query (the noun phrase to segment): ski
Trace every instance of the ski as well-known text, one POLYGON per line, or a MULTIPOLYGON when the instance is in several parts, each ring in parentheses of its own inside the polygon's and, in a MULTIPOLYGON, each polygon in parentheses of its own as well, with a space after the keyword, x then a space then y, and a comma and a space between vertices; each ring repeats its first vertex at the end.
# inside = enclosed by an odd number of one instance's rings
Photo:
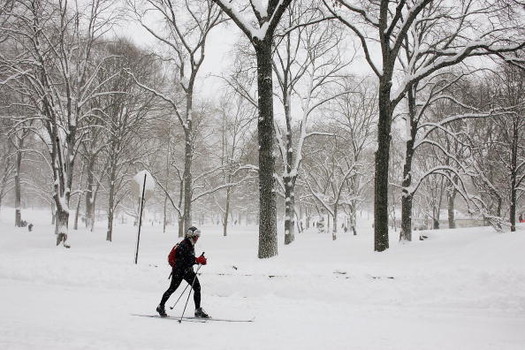
POLYGON ((203 318, 187 316, 182 318, 179 316, 169 316, 161 317, 160 315, 148 314, 132 314, 132 316, 151 318, 155 318, 173 320, 205 323, 209 321, 220 322, 244 323, 254 322, 254 319, 236 319, 214 318, 203 318))
POLYGON ((228 322, 246 323, 253 322, 254 322, 254 319, 235 319, 215 318, 212 317, 208 318, 188 317, 184 317, 181 319, 185 320, 189 320, 188 321, 192 320, 201 321, 199 320, 209 321, 228 322))

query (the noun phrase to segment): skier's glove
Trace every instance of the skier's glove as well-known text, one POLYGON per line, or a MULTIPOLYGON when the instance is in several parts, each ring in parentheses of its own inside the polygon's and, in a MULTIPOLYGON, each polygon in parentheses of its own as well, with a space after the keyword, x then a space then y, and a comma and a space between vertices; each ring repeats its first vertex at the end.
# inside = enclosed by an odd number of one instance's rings
POLYGON ((196 258, 196 263, 201 265, 205 265, 207 264, 207 260, 205 256, 202 255, 196 258))

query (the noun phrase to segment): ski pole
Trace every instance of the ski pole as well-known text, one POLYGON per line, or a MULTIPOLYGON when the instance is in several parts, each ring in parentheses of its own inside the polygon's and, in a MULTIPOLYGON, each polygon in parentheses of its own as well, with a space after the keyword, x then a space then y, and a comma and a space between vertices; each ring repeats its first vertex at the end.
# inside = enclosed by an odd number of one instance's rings
MULTIPOLYGON (((197 277, 197 274, 200 269, 202 266, 203 265, 199 265, 196 272, 195 271, 195 275, 192 281, 191 287, 192 287, 189 292, 187 298, 182 314, 178 322, 181 323, 184 316, 185 311, 187 307, 191 293, 192 292, 194 283, 197 277)), ((204 253, 200 254, 203 255, 204 255, 204 253)))
MULTIPOLYGON (((191 285, 189 284, 188 283, 178 298, 173 305, 173 306, 170 307, 170 310, 173 310, 186 291, 186 289, 191 285)), ((204 254, 203 252, 202 256, 204 254)), ((200 266, 199 267, 200 269, 200 266)), ((198 270, 197 271, 198 273, 198 270)))
POLYGON ((185 293, 187 289, 190 285, 188 283, 178 298, 173 305, 174 306, 170 306, 170 310, 173 310, 174 308, 182 297, 184 293, 185 293))

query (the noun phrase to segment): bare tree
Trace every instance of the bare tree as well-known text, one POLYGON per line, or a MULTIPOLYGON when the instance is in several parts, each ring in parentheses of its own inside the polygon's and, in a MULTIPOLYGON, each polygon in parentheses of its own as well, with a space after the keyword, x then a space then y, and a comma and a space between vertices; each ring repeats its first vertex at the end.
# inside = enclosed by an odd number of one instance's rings
POLYGON ((342 32, 337 22, 321 21, 322 15, 315 1, 305 4, 298 2, 290 6, 281 25, 287 28, 297 28, 288 31, 279 39, 274 56, 274 69, 280 89, 280 98, 284 111, 285 123, 282 128, 276 122, 277 143, 282 160, 283 170, 279 183, 284 193, 285 202, 284 225, 284 239, 286 245, 294 241, 295 219, 295 187, 302 160, 303 145, 306 139, 315 134, 309 121, 318 109, 336 97, 347 93, 338 82, 349 62, 343 58, 342 39, 342 32), (294 101, 300 101, 297 108, 293 108, 294 101))
POLYGON ((357 212, 360 206, 365 200, 372 174, 371 169, 372 165, 367 160, 372 151, 375 132, 374 126, 377 116, 377 95, 373 84, 366 80, 358 83, 355 78, 348 77, 344 83, 347 90, 354 89, 351 93, 342 95, 335 99, 328 107, 333 115, 333 119, 339 129, 338 136, 342 140, 341 146, 346 151, 349 163, 355 164, 356 169, 348 178, 346 182, 347 190, 351 195, 343 209, 348 212, 348 224, 355 236, 357 232, 356 226, 357 212))
MULTIPOLYGON (((221 164, 224 170, 224 183, 231 184, 235 181, 237 171, 241 165, 241 161, 245 153, 245 148, 249 140, 254 129, 252 127, 256 119, 256 111, 253 105, 248 102, 241 96, 227 99, 225 95, 220 106, 219 113, 222 120, 220 129, 221 135, 220 145, 221 155, 221 164)), ((232 212, 234 191, 237 187, 229 186, 225 190, 225 194, 222 205, 217 201, 222 214, 223 236, 227 236, 229 217, 232 212)), ((231 96, 229 91, 227 94, 231 96)))
POLYGON ((308 159, 305 163, 304 168, 304 175, 301 177, 310 194, 315 201, 332 219, 331 235, 333 240, 337 240, 337 236, 339 221, 339 212, 341 208, 355 199, 354 195, 348 185, 349 180, 353 177, 355 177, 358 170, 358 164, 354 162, 347 152, 338 135, 339 133, 333 125, 329 125, 327 131, 332 133, 334 136, 319 136, 316 140, 309 138, 316 144, 309 147, 315 147, 316 151, 310 150, 308 159))
POLYGON ((11 130, 12 126, 11 127, 12 121, 6 118, 0 117, 0 133, 1 137, 0 146, 0 161, 2 165, 0 168, 0 210, 1 208, 3 199, 9 191, 12 184, 12 179, 14 171, 13 152, 13 145, 8 136, 8 132, 11 130))
POLYGON ((507 117, 498 117, 496 121, 502 130, 502 141, 506 148, 505 154, 502 158, 503 163, 509 174, 508 183, 508 188, 510 193, 509 218, 512 232, 516 231, 516 216, 518 208, 517 206, 519 198, 525 193, 525 104, 524 96, 525 92, 525 70, 510 66, 503 66, 501 77, 503 78, 500 95, 503 100, 502 102, 513 108, 507 117))
POLYGON ((10 141, 12 142, 15 153, 14 158, 15 158, 14 165, 14 183, 15 205, 15 226, 20 227, 25 226, 23 223, 21 209, 21 195, 22 197, 21 180, 22 175, 21 171, 23 158, 25 152, 24 145, 25 141, 28 136, 30 132, 30 125, 25 126, 23 125, 18 125, 10 134, 10 141))
POLYGON ((511 231, 516 231, 516 214, 518 209, 517 204, 524 192, 525 174, 525 150, 523 146, 525 137, 525 120, 523 114, 524 102, 523 95, 525 87, 525 75, 522 69, 508 65, 501 65, 496 73, 487 79, 491 98, 489 102, 496 107, 504 111, 498 115, 494 115, 490 123, 478 124, 480 134, 487 136, 484 142, 478 138, 471 139, 477 144, 475 155, 477 175, 475 183, 480 193, 485 193, 485 207, 494 207, 493 214, 495 220, 501 219, 500 226, 505 222, 509 222, 511 231), (508 221, 503 219, 508 214, 508 221), (490 205, 491 200, 494 204, 490 205))
POLYGON ((93 113, 88 103, 94 96, 102 92, 102 85, 93 83, 93 75, 98 69, 93 57, 94 49, 99 38, 108 30, 111 17, 104 17, 105 11, 109 9, 112 1, 95 0, 82 6, 63 1, 53 2, 32 0, 18 1, 17 24, 9 28, 9 34, 18 45, 18 50, 0 55, 0 60, 10 70, 11 78, 17 80, 9 85, 30 100, 27 107, 32 109, 32 116, 36 117, 42 128, 34 130, 48 147, 50 169, 53 174, 54 191, 53 196, 57 213, 56 227, 57 245, 63 243, 65 247, 68 233, 69 209, 73 179, 73 171, 79 143, 84 134, 84 121, 86 116, 93 113))
POLYGON ((264 5, 261 1, 249 0, 237 7, 232 2, 225 0, 214 0, 235 23, 246 36, 256 52, 257 66, 258 106, 259 111, 258 126, 259 158, 259 241, 258 258, 267 258, 278 255, 276 202, 274 185, 275 159, 273 154, 275 139, 273 101, 272 54, 276 28, 291 0, 268 0, 264 5), (245 18, 250 10, 256 21, 249 20, 245 18))
POLYGON ((158 67, 152 57, 141 51, 132 44, 125 41, 117 41, 107 47, 110 54, 118 58, 105 64, 105 72, 98 78, 104 80, 108 75, 115 75, 111 80, 111 90, 117 93, 102 96, 97 103, 100 107, 100 117, 103 121, 104 129, 107 133, 105 140, 103 152, 105 159, 105 172, 107 183, 108 200, 107 231, 106 240, 112 241, 113 223, 116 209, 121 200, 124 185, 131 176, 131 171, 134 165, 143 157, 146 152, 153 152, 148 146, 147 128, 152 108, 153 95, 146 92, 138 87, 131 75, 125 72, 131 72, 136 79, 151 83, 155 78, 158 67))
POLYGON ((128 3, 140 24, 168 51, 164 54, 160 54, 173 64, 175 71, 174 91, 167 94, 159 91, 152 87, 139 82, 142 87, 150 91, 169 105, 184 131, 185 143, 183 178, 183 211, 182 215, 183 225, 179 225, 179 234, 185 233, 185 227, 191 226, 192 222, 191 212, 192 198, 192 165, 195 141, 193 123, 194 95, 197 76, 205 58, 205 49, 208 36, 212 29, 223 22, 222 11, 210 0, 201 1, 163 0, 128 0, 128 3), (177 100, 176 94, 183 96, 182 100, 177 100), (157 25, 160 19, 164 26, 157 25), (177 93, 179 89, 183 90, 177 93))
POLYGON ((14 10, 16 7, 16 0, 3 0, 0 4, 0 45, 7 41, 8 39, 7 31, 5 29, 9 27, 14 16, 14 10))
POLYGON ((512 17, 510 4, 496 0, 490 1, 462 0, 449 6, 446 0, 404 0, 400 1, 382 0, 377 2, 344 0, 329 1, 323 0, 330 13, 344 23, 350 31, 356 35, 361 45, 366 60, 379 81, 378 88, 379 117, 378 122, 378 142, 375 160, 375 188, 374 211, 375 251, 383 251, 389 248, 388 231, 388 176, 392 123, 395 108, 414 84, 440 70, 457 64, 472 56, 495 54, 500 55, 506 52, 513 51, 523 46, 523 40, 519 35, 522 26, 512 17), (397 69, 400 55, 409 31, 419 26, 431 26, 437 30, 431 30, 431 35, 425 35, 424 45, 418 47, 408 64, 416 69, 411 74, 397 69))

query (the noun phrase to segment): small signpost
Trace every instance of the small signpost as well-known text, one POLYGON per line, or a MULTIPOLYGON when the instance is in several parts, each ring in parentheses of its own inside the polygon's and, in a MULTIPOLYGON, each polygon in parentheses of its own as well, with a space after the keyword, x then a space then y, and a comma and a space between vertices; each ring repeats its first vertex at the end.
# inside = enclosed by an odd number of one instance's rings
POLYGON ((139 198, 140 202, 138 230, 137 243, 135 257, 135 263, 137 265, 140 240, 141 227, 142 223, 142 215, 145 201, 151 197, 154 191, 155 185, 155 181, 152 176, 148 171, 144 170, 138 173, 133 177, 133 181, 131 183, 133 193, 139 198))

